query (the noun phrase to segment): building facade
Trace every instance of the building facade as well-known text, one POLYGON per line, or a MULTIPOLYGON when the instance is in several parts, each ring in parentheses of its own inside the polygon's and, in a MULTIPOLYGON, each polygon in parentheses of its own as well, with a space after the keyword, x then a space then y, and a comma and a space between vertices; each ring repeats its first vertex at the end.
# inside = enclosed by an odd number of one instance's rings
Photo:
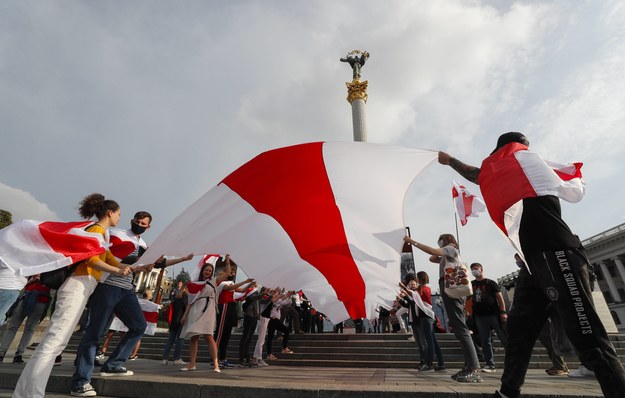
POLYGON ((598 288, 602 292, 619 333, 625 333, 625 223, 591 237, 582 241, 582 245, 586 249, 589 261, 593 265, 597 280, 597 286, 595 286, 595 292, 598 288))

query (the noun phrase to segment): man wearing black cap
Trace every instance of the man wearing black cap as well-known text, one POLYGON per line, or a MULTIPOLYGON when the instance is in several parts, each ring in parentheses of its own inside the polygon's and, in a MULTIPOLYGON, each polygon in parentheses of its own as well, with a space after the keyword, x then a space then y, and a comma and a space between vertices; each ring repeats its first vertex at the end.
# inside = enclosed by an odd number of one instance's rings
POLYGON ((518 236, 527 267, 520 270, 515 289, 514 304, 508 318, 508 338, 501 388, 496 397, 518 398, 525 377, 535 342, 550 313, 557 313, 570 340, 580 355, 583 363, 593 370, 605 396, 612 398, 621 397, 625 388, 625 372, 592 303, 588 263, 580 242, 562 219, 559 198, 553 194, 528 194, 526 190, 516 189, 521 180, 510 178, 503 178, 499 172, 504 172, 502 159, 513 157, 521 151, 528 152, 529 141, 522 133, 510 132, 500 136, 495 149, 479 168, 465 164, 444 152, 439 152, 438 159, 441 164, 448 165, 468 180, 480 185, 491 216, 497 225, 503 229, 503 212, 493 211, 485 191, 486 187, 495 188, 501 195, 511 191, 517 192, 519 203, 506 203, 503 210, 518 205, 522 206, 518 236))

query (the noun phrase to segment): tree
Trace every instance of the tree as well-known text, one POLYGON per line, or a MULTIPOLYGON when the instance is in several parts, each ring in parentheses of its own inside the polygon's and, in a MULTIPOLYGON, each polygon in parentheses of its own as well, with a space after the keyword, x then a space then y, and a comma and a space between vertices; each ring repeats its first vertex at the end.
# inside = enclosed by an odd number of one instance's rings
POLYGON ((174 286, 177 286, 177 282, 182 281, 183 285, 189 282, 191 279, 190 275, 186 270, 182 269, 178 274, 175 279, 174 284, 174 286))
POLYGON ((12 224, 12 215, 13 214, 8 211, 0 209, 0 229, 12 224))

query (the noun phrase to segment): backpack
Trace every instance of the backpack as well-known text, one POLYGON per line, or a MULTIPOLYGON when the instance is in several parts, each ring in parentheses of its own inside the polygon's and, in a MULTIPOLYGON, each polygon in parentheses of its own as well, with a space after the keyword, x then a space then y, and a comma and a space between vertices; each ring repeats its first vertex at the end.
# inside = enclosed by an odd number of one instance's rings
POLYGON ((65 267, 60 268, 52 271, 41 273, 40 278, 40 283, 45 286, 49 287, 51 289, 58 290, 64 282, 74 271, 80 262, 77 262, 65 267))

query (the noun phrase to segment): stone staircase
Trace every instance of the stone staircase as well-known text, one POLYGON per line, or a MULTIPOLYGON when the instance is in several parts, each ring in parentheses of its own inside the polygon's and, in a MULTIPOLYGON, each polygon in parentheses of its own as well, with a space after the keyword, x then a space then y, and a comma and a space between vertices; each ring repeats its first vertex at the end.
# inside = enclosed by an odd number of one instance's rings
MULTIPOLYGON (((419 360, 417 345, 409 340, 410 334, 345 334, 323 333, 320 334, 300 334, 290 336, 289 347, 296 353, 292 354, 280 354, 282 342, 276 339, 272 345, 274 353, 279 359, 272 362, 276 364, 291 366, 353 367, 378 368, 415 368, 419 360)), ((460 347, 453 334, 437 334, 437 339, 442 350, 447 368, 461 368, 464 362, 460 347)), ((157 333, 155 336, 143 336, 139 353, 140 358, 158 360, 162 359, 162 351, 167 339, 167 333, 157 333)), ((530 364, 530 368, 548 369, 552 366, 545 349, 537 342, 530 364)), ((231 363, 238 364, 240 333, 235 329, 228 346, 228 358, 231 363)), ((621 361, 625 363, 625 335, 611 335, 611 340, 616 348, 621 361)), ((503 366, 504 354, 502 344, 494 337, 495 362, 498 368, 503 366)), ((76 351, 82 335, 76 332, 65 351, 69 357, 76 351)), ((206 343, 201 339, 197 362, 206 362, 210 360, 206 343)), ((578 358, 568 356, 567 361, 570 368, 576 368, 579 364, 578 358)), ((113 350, 119 339, 115 336, 108 352, 113 350)), ((188 358, 186 343, 182 355, 183 359, 188 358)), ((252 351, 256 341, 256 335, 252 343, 252 351)))

